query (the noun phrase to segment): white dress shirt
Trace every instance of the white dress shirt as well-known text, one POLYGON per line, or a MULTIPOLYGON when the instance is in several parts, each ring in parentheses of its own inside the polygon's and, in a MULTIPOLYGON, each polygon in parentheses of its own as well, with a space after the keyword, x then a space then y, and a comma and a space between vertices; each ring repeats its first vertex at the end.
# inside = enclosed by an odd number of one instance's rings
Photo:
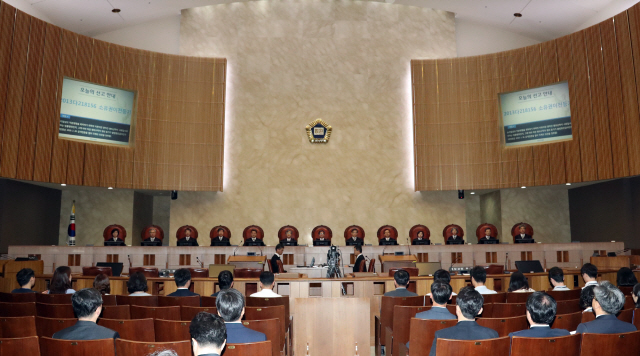
POLYGON ((475 290, 479 292, 481 294, 497 294, 497 292, 493 290, 489 290, 486 286, 482 285, 482 286, 475 287, 475 290))
POLYGON ((590 282, 586 282, 584 287, 581 289, 585 289, 583 288, 590 286, 596 286, 600 284, 596 281, 588 281, 590 282))
POLYGON ((265 298, 282 297, 270 289, 266 289, 266 288, 258 292, 251 294, 250 297, 260 297, 265 298))
POLYGON ((564 286, 555 286, 553 289, 553 291, 565 291, 572 290, 567 287, 568 286, 562 285, 564 286))

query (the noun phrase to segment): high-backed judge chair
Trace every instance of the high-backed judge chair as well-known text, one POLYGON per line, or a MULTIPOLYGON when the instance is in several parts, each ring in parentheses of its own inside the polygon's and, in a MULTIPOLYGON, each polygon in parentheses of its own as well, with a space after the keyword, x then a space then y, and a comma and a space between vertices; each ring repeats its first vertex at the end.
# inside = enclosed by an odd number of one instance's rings
POLYGON ((74 318, 54 318, 36 317, 36 324, 37 336, 42 337, 51 337, 57 332, 74 325, 77 323, 78 319, 74 318))
POLYGON ((297 228, 291 225, 287 225, 280 228, 277 235, 279 240, 279 243, 285 246, 297 246, 298 244, 299 232, 297 228), (290 237, 287 237, 287 235, 290 231, 290 237))
POLYGON ((231 232, 229 228, 225 226, 219 225, 212 228, 210 232, 210 236, 211 242, 210 246, 230 246, 231 232), (219 234, 220 229, 222 232, 222 240, 219 239, 219 234))
POLYGON ((121 320, 101 318, 97 323, 99 325, 118 332, 121 338, 134 341, 149 342, 155 342, 154 327, 154 320, 150 318, 140 319, 121 320))
POLYGON ((23 317, 0 318, 0 338, 13 338, 34 336, 38 336, 37 332, 36 323, 36 317, 30 316, 23 317))
POLYGON ((194 226, 188 225, 184 225, 179 228, 176 232, 177 246, 199 246, 197 241, 198 235, 198 231, 194 226), (186 240, 186 233, 189 229, 190 235, 189 241, 186 240))
POLYGON ((367 272, 375 272, 375 261, 376 261, 375 259, 371 259, 369 263, 369 264, 367 272))
POLYGON ((346 228, 344 232, 344 236, 345 240, 347 246, 352 246, 357 244, 364 245, 365 233, 363 228, 357 225, 351 225, 346 228), (355 228, 356 232, 356 240, 354 241, 352 237, 352 232, 355 228))
POLYGON ((398 245, 397 239, 398 237, 398 232, 396 228, 390 225, 384 225, 379 228, 377 232, 377 236, 379 243, 379 245, 398 245), (385 236, 385 231, 389 231, 389 241, 385 236))
POLYGON ((409 238, 412 245, 430 245, 430 230, 424 225, 417 224, 413 226, 409 231, 409 238), (422 236, 418 236, 420 232, 422 232, 422 236))
POLYGON ((162 242, 164 238, 164 233, 163 229, 159 226, 155 225, 147 225, 141 232, 141 237, 142 239, 141 246, 162 246, 162 242), (154 242, 150 240, 151 236, 150 231, 155 229, 156 231, 154 242))
POLYGON ((82 272, 83 276, 96 276, 100 274, 103 274, 107 276, 112 276, 112 268, 110 267, 98 266, 91 266, 87 267, 82 267, 82 272))
POLYGON ((499 242, 497 238, 498 236, 498 231, 496 227, 492 224, 487 223, 483 223, 477 227, 476 231, 476 235, 479 244, 489 244, 494 243, 494 244, 499 242), (485 239, 485 233, 486 229, 490 229, 490 239, 485 239))
POLYGON ((113 224, 106 227, 103 232, 104 246, 126 246, 125 241, 127 234, 125 228, 122 226, 117 224, 113 224), (114 231, 118 231, 117 240, 113 240, 113 236, 114 231))
POLYGON ((531 225, 527 223, 521 222, 515 224, 511 229, 511 235, 513 238, 514 243, 532 243, 536 242, 533 239, 534 231, 531 225), (525 228, 525 236, 526 237, 522 238, 520 230, 521 225, 525 228))
POLYGON ((263 229, 259 226, 255 225, 251 225, 244 228, 242 236, 243 236, 244 246, 265 246, 263 241, 264 237, 264 233, 263 229), (256 237, 254 242, 252 236, 252 231, 256 231, 256 237))
POLYGON ((313 246, 330 246, 332 237, 332 230, 328 226, 321 225, 314 227, 311 234, 312 236, 313 246))
POLYGON ((443 239, 444 237, 445 244, 464 244, 464 231, 461 226, 455 224, 451 224, 446 226, 443 230, 443 239), (454 240, 452 236, 453 236, 452 229, 456 229, 457 233, 456 237, 454 240))

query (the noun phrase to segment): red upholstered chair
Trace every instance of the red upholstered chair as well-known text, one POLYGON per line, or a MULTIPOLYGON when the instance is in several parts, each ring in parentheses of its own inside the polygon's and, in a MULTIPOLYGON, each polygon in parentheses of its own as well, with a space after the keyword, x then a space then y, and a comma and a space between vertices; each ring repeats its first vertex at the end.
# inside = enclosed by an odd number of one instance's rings
MULTIPOLYGON (((523 330, 528 329, 528 324, 526 314, 518 317, 502 318, 478 318, 477 321, 479 325, 487 327, 497 331, 500 337, 508 336, 509 333, 523 330)), ((494 310, 495 313, 495 307, 494 310)))
POLYGON ((101 317, 111 319, 130 319, 130 305, 124 305, 104 306, 103 304, 102 314, 101 312, 101 317))
POLYGON ((162 307, 165 306, 183 306, 200 307, 200 296, 190 296, 180 297, 162 296, 158 296, 158 306, 162 307))
POLYGON ((71 304, 54 304, 36 303, 37 316, 52 318, 76 318, 73 308, 71 304))
POLYGON ((521 222, 520 223, 516 223, 511 229, 510 233, 513 239, 514 244, 517 237, 515 236, 520 234, 519 228, 521 225, 525 226, 525 235, 530 235, 533 239, 534 231, 532 227, 532 226, 527 223, 521 222))
POLYGON ((491 294, 487 294, 483 295, 484 301, 484 303, 505 303, 506 301, 506 293, 504 292, 499 292, 501 293, 491 294))
POLYGON ((581 356, 598 356, 609 355, 626 354, 633 350, 640 350, 640 331, 618 334, 592 334, 588 333, 582 334, 581 351, 581 356))
MULTIPOLYGON (((278 260, 276 261, 279 269, 279 271, 285 271, 284 268, 284 266, 281 260, 278 260)), ((270 263, 266 263, 269 264, 270 266, 270 263)))
POLYGON ((263 241, 264 237, 264 233, 263 229, 259 226, 255 225, 252 225, 248 226, 244 229, 242 234, 243 238, 243 243, 247 241, 247 240, 251 238, 251 232, 252 230, 256 230, 256 235, 257 239, 263 241))
POLYGON ((71 304, 72 294, 48 294, 36 293, 36 303, 55 304, 71 304))
POLYGON ((0 302, 7 303, 27 303, 36 302, 36 293, 8 293, 0 292, 0 302))
POLYGON ((363 259, 360 263, 360 265, 358 267, 358 272, 366 272, 367 270, 366 265, 366 261, 363 259))
POLYGON ((620 312, 617 317, 619 320, 631 323, 633 322, 634 309, 627 309, 620 311, 620 312))
POLYGON ((445 243, 446 243, 453 234, 452 231, 455 228, 458 232, 456 236, 464 241, 464 232, 463 228, 459 225, 453 224, 451 224, 446 226, 443 230, 443 236, 445 243))
POLYGON ((118 231, 118 235, 117 237, 122 240, 122 243, 125 243, 127 234, 126 229, 122 226, 117 224, 113 224, 106 227, 103 232, 103 237, 105 242, 110 241, 112 241, 112 235, 114 230, 118 231))
POLYGON ((582 317, 582 313, 581 311, 569 314, 558 314, 555 319, 551 327, 555 329, 563 329, 567 330, 572 331, 576 330, 578 326, 581 322, 582 317))
POLYGON ((36 317, 36 330, 37 336, 42 337, 52 337, 55 333, 68 327, 70 327, 76 324, 78 320, 75 318, 56 318, 36 317))
MULTIPOLYGON (((345 244, 347 240, 351 238, 351 231, 354 229, 358 230, 357 231, 357 238, 361 239, 364 245, 365 233, 365 232, 362 227, 361 227, 357 225, 352 225, 347 227, 344 231, 345 244)), ((396 237, 397 235, 397 230, 396 232, 396 237)))
POLYGON ((324 239, 329 241, 329 244, 331 244, 332 234, 332 230, 327 226, 324 225, 320 225, 313 228, 311 235, 315 246, 317 240, 318 242, 319 240, 321 231, 324 235, 324 239))
POLYGON ((640 309, 636 308, 635 310, 634 308, 634 314, 633 323, 639 331, 640 329, 640 309))
POLYGON ((112 276, 112 268, 110 267, 102 267, 95 266, 91 267, 82 267, 82 272, 83 276, 96 276, 100 274, 103 274, 108 276, 112 276))
POLYGON ((299 232, 297 228, 293 226, 289 225, 287 225, 280 228, 277 235, 280 243, 281 243, 286 246, 287 245, 291 246, 292 244, 291 243, 286 241, 287 237, 287 232, 291 231, 291 235, 290 238, 294 241, 296 246, 298 243, 299 236, 299 232))
POLYGON ((635 307, 635 301, 634 303, 633 298, 631 295, 627 295, 626 297, 625 295, 625 303, 623 307, 623 309, 634 309, 635 307))
POLYGON ((134 296, 116 295, 117 305, 129 305, 150 306, 158 306, 158 296, 134 296))
POLYGON ((148 232, 152 229, 156 229, 156 235, 155 237, 159 239, 162 242, 164 238, 164 232, 162 228, 160 226, 156 225, 147 225, 141 232, 141 237, 143 241, 144 241, 150 238, 150 233, 148 232))
POLYGON ((16 317, 0 318, 0 338, 17 338, 33 336, 38 336, 36 326, 36 318, 32 316, 27 316, 23 317, 16 317))
POLYGON ((115 331, 119 333, 120 338, 128 340, 146 342, 155 342, 154 325, 154 320, 150 318, 142 319, 125 319, 121 320, 113 319, 105 319, 103 318, 98 320, 98 325, 102 326, 115 331))
POLYGON ((567 291, 553 291, 551 290, 544 292, 551 296, 557 301, 576 300, 580 300, 581 288, 571 290, 567 291))
POLYGON ((131 305, 130 307, 131 319, 143 319, 147 318, 169 320, 180 320, 180 306, 156 307, 150 307, 131 305))
POLYGON ((187 268, 190 272, 192 278, 208 278, 209 276, 209 272, 208 268, 187 268))
POLYGON ((199 307, 181 306, 180 311, 181 318, 179 318, 183 321, 190 321, 200 312, 206 312, 212 314, 217 315, 217 309, 214 307, 199 307))
POLYGON ((509 355, 510 347, 510 337, 499 337, 501 338, 482 340, 458 340, 438 339, 437 341, 436 352, 438 356, 454 356, 463 355, 484 356, 509 355))
POLYGON ((271 356, 273 348, 270 341, 263 341, 265 342, 260 342, 240 344, 228 344, 223 352, 224 356, 271 356))
POLYGON ((368 272, 375 272, 375 261, 376 261, 375 259, 371 259, 369 263, 368 270, 368 272))
POLYGON ((150 278, 158 278, 159 276, 159 272, 158 268, 154 267, 132 267, 130 268, 129 269, 129 274, 137 273, 138 272, 142 273, 145 277, 150 278))
POLYGON ((486 223, 482 223, 484 224, 479 225, 476 230, 476 236, 479 242, 484 235, 485 237, 485 231, 487 228, 491 230, 491 232, 490 236, 495 239, 497 239, 498 235, 498 231, 496 227, 492 224, 486 223))
MULTIPOLYGON (((113 339, 89 340, 62 340, 45 337, 39 338, 41 356, 58 356, 62 355, 83 356, 115 356, 115 349, 113 339)), ((125 355, 119 353, 118 356, 125 355)))
POLYGON ((513 337, 511 342, 511 356, 527 356, 534 355, 557 356, 580 356, 580 351, 581 335, 578 334, 566 336, 549 338, 539 338, 513 337))
POLYGON ((284 348, 285 344, 285 338, 287 323, 285 323, 285 309, 283 305, 279 305, 275 306, 246 307, 245 308, 245 314, 244 318, 247 320, 259 320, 276 319, 280 320, 280 349, 284 348))
POLYGON ((622 291, 625 296, 631 296, 633 290, 633 286, 618 286, 618 290, 619 288, 621 292, 622 291))
POLYGON ((154 322, 155 337, 155 341, 160 342, 190 341, 191 337, 189 331, 190 321, 177 321, 156 319, 154 322))
POLYGON ((390 225, 384 225, 379 228, 376 235, 380 245, 381 244, 382 244, 381 240, 385 237, 384 234, 386 230, 389 230, 390 234, 390 238, 396 242, 397 243, 398 236, 398 232, 396 228, 390 225))
POLYGON ((429 228, 424 225, 417 224, 419 225, 414 225, 409 231, 409 237, 412 245, 414 244, 414 240, 418 239, 418 235, 421 231, 423 233, 422 240, 430 240, 430 232, 429 228))
MULTIPOLYGON (((230 241, 231 237, 231 232, 229 228, 225 226, 220 225, 213 227, 210 231, 210 238, 213 242, 213 239, 217 239, 218 237, 218 230, 221 229, 223 230, 223 237, 230 241)), ((212 241, 211 246, 214 246, 212 241)))
POLYGON ((40 355, 39 341, 37 336, 29 336, 31 337, 17 338, 5 338, 1 340, 0 345, 0 355, 40 355))
POLYGON ((135 356, 148 355, 161 350, 169 349, 175 351, 180 356, 192 356, 191 341, 165 342, 139 342, 120 339, 116 339, 115 344, 116 352, 118 356, 135 356))
POLYGON ((457 320, 430 320, 411 318, 410 325, 410 334, 409 338, 410 346, 410 356, 428 356, 435 336, 435 332, 442 329, 451 327, 457 325, 457 320))
POLYGON ((197 229, 193 226, 189 225, 184 225, 179 228, 176 232, 176 237, 177 241, 183 240, 185 238, 187 229, 191 230, 191 233, 190 238, 194 239, 197 241, 198 237, 198 233, 197 229))

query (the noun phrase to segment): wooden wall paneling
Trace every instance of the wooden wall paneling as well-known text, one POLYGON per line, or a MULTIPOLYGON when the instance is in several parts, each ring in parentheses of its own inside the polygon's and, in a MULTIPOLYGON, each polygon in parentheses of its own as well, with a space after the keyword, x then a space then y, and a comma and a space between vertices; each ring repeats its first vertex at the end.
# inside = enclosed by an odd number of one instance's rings
MULTIPOLYGON (((512 83, 514 90, 519 90, 526 89, 530 87, 528 76, 529 74, 526 48, 522 48, 513 51, 513 57, 511 73, 512 83)), ((523 186, 531 186, 535 184, 534 164, 533 151, 532 147, 524 147, 520 148, 517 148, 518 164, 518 185, 523 186)))
POLYGON ((444 139, 454 133, 452 122, 457 120, 455 108, 458 105, 455 103, 455 75, 452 67, 453 59, 443 59, 438 61, 437 75, 438 75, 438 116, 443 119, 439 126, 438 136, 440 137, 442 142, 440 155, 441 173, 441 190, 452 190, 456 188, 455 179, 455 169, 453 159, 452 149, 453 143, 444 139))
POLYGON ((468 89, 468 110, 465 116, 465 126, 467 131, 466 135, 469 138, 465 147, 464 159, 463 163, 465 168, 464 176, 467 180, 463 183, 466 189, 474 189, 484 181, 485 169, 478 169, 477 163, 484 160, 484 155, 479 154, 485 147, 481 141, 479 133, 480 129, 480 123, 477 115, 480 111, 480 74, 478 57, 471 57, 466 60, 466 65, 468 89))
POLYGON ((214 59, 213 62, 214 83, 218 86, 214 94, 222 94, 216 96, 222 98, 222 102, 216 104, 214 115, 216 130, 219 134, 217 135, 218 139, 214 141, 217 149, 215 154, 217 163, 214 171, 216 176, 215 181, 216 190, 222 191, 223 187, 223 169, 224 153, 225 131, 225 114, 226 90, 226 73, 227 63, 226 59, 214 59))
POLYGON ((480 69, 481 91, 480 99, 482 102, 483 111, 480 120, 481 134, 480 138, 485 144, 487 166, 485 166, 485 180, 481 188, 496 187, 500 186, 502 173, 500 135, 501 130, 498 123, 500 112, 498 108, 497 93, 500 92, 500 85, 497 54, 491 54, 480 57, 480 69))
MULTIPOLYGON (((121 188, 133 188, 133 178, 134 154, 139 146, 144 146, 135 141, 138 129, 138 120, 140 116, 140 111, 143 106, 140 101, 140 94, 139 90, 137 94, 136 113, 136 125, 131 133, 133 144, 130 148, 121 148, 117 150, 116 187, 121 188)), ((123 89, 138 90, 139 74, 139 51, 128 48, 118 46, 122 53, 122 72, 121 85, 123 89)))
MULTIPOLYGON (((500 184, 500 188, 509 188, 518 186, 518 153, 517 149, 507 149, 501 146, 501 156, 502 174, 500 184)), ((512 79, 512 72, 514 51, 508 51, 498 54, 499 80, 500 85, 498 93, 513 91, 519 89, 514 86, 515 83, 512 79)), ((500 135, 502 135, 502 127, 500 130, 500 135)), ((497 97, 492 100, 498 101, 497 97)))
MULTIPOLYGON (((120 150, 130 150, 130 148, 110 146, 101 146, 101 163, 99 184, 103 187, 117 187, 117 182, 118 155, 120 150)), ((106 64, 107 69, 105 85, 123 88, 123 73, 124 47, 113 44, 109 44, 108 52, 108 60, 106 64)))
POLYGON ((15 15, 16 9, 4 2, 0 2, 0 154, 2 150, 2 142, 6 104, 7 90, 10 70, 12 46, 15 20, 15 15))
POLYGON ((603 59, 603 44, 601 39, 599 26, 593 26, 585 29, 585 34, 588 63, 588 69, 591 99, 591 106, 593 118, 596 149, 597 175, 598 179, 609 179, 614 177, 613 172, 613 163, 611 141, 611 132, 608 112, 607 95, 607 91, 605 79, 603 59))
POLYGON ((469 92, 467 66, 467 57, 463 60, 453 62, 452 69, 454 73, 454 98, 456 98, 460 105, 455 105, 455 114, 457 118, 453 124, 453 130, 458 133, 459 143, 453 147, 453 163, 455 167, 455 189, 469 189, 471 180, 466 169, 465 157, 468 145, 471 139, 469 131, 469 92))
POLYGON ((2 151, 0 157, 0 175, 5 177, 12 178, 16 177, 18 151, 23 99, 24 95, 25 81, 30 29, 31 17, 20 11, 16 11, 16 15, 14 37, 12 45, 12 52, 10 64, 10 70, 7 91, 2 144, 2 151))
MULTIPOLYGON (((537 87, 555 82, 545 82, 542 55, 542 44, 526 47, 527 58, 526 56, 529 84, 530 87, 537 87)), ((549 145, 537 145, 532 147, 534 163, 533 165, 534 175, 534 185, 550 185, 550 179, 549 145)), ((555 50, 553 53, 555 59, 555 50)))
POLYGON ((423 180, 425 183, 425 189, 434 190, 440 190, 442 186, 442 176, 440 158, 441 149, 439 130, 440 132, 440 104, 438 94, 438 61, 431 61, 423 65, 424 81, 424 87, 426 95, 425 100, 427 111, 425 115, 424 135, 424 145, 420 146, 424 153, 423 166, 423 180))
POLYGON ((43 58, 42 81, 40 88, 37 117, 37 129, 34 165, 33 180, 48 182, 50 177, 52 156, 52 145, 55 138, 54 133, 58 121, 56 109, 58 106, 58 85, 62 82, 58 76, 59 72, 61 45, 61 30, 57 27, 47 23, 46 30, 43 58))
MULTIPOLYGON (((135 139, 136 144, 134 149, 133 172, 133 186, 148 188, 148 177, 149 166, 147 152, 150 148, 150 142, 151 136, 148 123, 150 115, 152 115, 151 105, 153 96, 153 84, 152 75, 154 62, 151 61, 151 54, 150 52, 127 49, 127 56, 131 61, 131 56, 137 56, 137 66, 138 80, 137 84, 138 92, 138 103, 135 139)), ((130 69, 127 65, 125 69, 130 69)))
POLYGON ((611 148, 613 164, 613 173, 614 177, 623 177, 629 175, 629 165, 627 149, 627 140, 622 93, 621 74, 619 65, 618 50, 616 39, 616 31, 613 19, 610 19, 599 24, 601 37, 603 65, 605 76, 606 97, 608 106, 608 114, 610 133, 611 148))
POLYGON ((169 130, 168 126, 170 103, 169 86, 171 71, 171 63, 169 59, 169 55, 163 54, 152 54, 152 60, 156 63, 154 66, 156 70, 153 78, 155 87, 153 100, 154 100, 153 106, 155 111, 154 116, 156 119, 149 122, 152 135, 152 144, 151 148, 147 153, 150 158, 150 166, 149 187, 152 189, 161 189, 168 173, 167 164, 167 149, 169 130))
POLYGON ((185 58, 178 56, 172 56, 171 59, 173 68, 171 88, 171 106, 170 110, 171 116, 170 135, 166 138, 171 143, 169 147, 168 158, 167 164, 169 168, 170 175, 168 180, 165 184, 166 188, 175 187, 182 190, 194 190, 196 185, 197 179, 195 167, 195 156, 196 144, 193 140, 194 136, 194 120, 199 121, 196 116, 188 119, 185 114, 187 111, 187 106, 194 107, 193 102, 186 104, 186 100, 194 100, 187 97, 187 90, 186 81, 188 80, 186 68, 188 62, 185 58))
POLYGON ((27 64, 23 98, 27 98, 22 103, 22 113, 19 140, 16 178, 26 180, 32 180, 33 176, 36 141, 37 114, 41 90, 40 92, 43 61, 43 56, 45 37, 46 23, 36 18, 32 18, 31 23, 27 64))

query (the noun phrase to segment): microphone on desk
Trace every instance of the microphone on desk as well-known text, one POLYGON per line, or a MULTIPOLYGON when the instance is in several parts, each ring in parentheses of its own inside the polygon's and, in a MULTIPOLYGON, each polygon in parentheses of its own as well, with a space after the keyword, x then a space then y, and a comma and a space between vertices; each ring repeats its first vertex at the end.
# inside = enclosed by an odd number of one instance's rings
POLYGON ((236 256, 236 252, 239 247, 240 246, 236 246, 236 247, 233 252, 233 256, 236 256))
POLYGON ((131 260, 130 255, 127 255, 130 266, 130 269, 132 267, 132 263, 131 260))
POLYGON ((260 251, 260 256, 263 256, 263 252, 261 247, 258 247, 260 251))
POLYGON ((204 268, 204 264, 203 263, 199 258, 200 257, 196 256, 196 259, 199 264, 200 264, 201 268, 204 268))
POLYGON ((410 256, 411 254, 410 245, 411 247, 411 245, 409 237, 407 237, 408 248, 409 254, 410 256))

